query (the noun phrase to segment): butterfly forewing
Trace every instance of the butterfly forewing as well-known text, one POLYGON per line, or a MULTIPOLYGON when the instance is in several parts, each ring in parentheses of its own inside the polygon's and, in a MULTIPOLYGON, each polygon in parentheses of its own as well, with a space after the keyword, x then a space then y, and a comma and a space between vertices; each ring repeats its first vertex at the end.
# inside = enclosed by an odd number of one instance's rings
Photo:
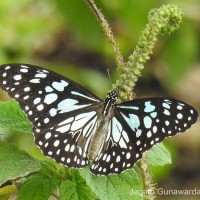
POLYGON ((12 97, 16 99, 34 126, 33 131, 36 143, 38 145, 45 155, 53 158, 58 162, 71 167, 82 167, 89 163, 86 155, 87 147, 92 135, 96 129, 97 114, 96 111, 101 104, 100 99, 76 83, 68 79, 49 70, 30 65, 10 64, 0 66, 0 87, 4 90, 12 97))

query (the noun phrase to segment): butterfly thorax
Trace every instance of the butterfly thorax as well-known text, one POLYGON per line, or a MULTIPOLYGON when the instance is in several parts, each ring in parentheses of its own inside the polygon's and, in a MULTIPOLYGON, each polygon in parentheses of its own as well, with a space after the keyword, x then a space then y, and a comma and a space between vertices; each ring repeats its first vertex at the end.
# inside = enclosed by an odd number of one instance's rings
POLYGON ((102 113, 105 117, 108 113, 110 108, 112 108, 114 105, 115 107, 117 97, 117 93, 114 91, 112 91, 108 93, 107 97, 104 101, 103 103, 104 105, 102 113))
POLYGON ((98 122, 98 127, 92 137, 91 140, 88 151, 88 156, 89 160, 94 160, 97 155, 101 152, 103 148, 103 144, 105 144, 109 123, 110 119, 113 115, 113 109, 112 109, 115 105, 115 103, 117 96, 116 92, 110 92, 109 94, 108 92, 108 97, 104 100, 103 105, 103 110, 100 109, 101 115, 99 115, 98 122))

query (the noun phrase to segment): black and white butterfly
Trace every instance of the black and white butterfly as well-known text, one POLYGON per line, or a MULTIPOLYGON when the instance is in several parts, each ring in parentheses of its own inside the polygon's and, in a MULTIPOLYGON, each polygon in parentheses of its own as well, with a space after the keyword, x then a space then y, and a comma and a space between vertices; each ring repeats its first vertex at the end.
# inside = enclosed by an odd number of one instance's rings
POLYGON ((90 169, 93 174, 98 175, 119 174, 123 171, 132 168, 139 158, 140 159, 143 153, 154 145, 167 137, 172 136, 179 132, 183 132, 189 128, 197 121, 198 115, 197 111, 189 105, 183 102, 169 98, 147 98, 134 100, 116 104, 117 95, 115 91, 108 93, 107 97, 104 101, 100 99, 83 87, 69 79, 44 68, 26 64, 8 64, 0 66, 0 87, 19 103, 33 125, 33 131, 36 143, 46 156, 53 158, 57 162, 69 167, 78 168, 82 168, 86 166, 92 161, 90 169))

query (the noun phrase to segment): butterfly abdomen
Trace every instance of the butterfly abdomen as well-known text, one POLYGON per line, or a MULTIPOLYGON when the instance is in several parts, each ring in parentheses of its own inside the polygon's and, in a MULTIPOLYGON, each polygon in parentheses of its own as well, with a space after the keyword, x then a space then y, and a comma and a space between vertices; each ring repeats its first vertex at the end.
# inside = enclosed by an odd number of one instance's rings
POLYGON ((90 144, 88 150, 88 159, 90 160, 94 160, 96 157, 101 151, 105 142, 106 136, 107 136, 110 114, 107 114, 109 115, 99 117, 98 122, 98 127, 95 132, 91 139, 90 144))

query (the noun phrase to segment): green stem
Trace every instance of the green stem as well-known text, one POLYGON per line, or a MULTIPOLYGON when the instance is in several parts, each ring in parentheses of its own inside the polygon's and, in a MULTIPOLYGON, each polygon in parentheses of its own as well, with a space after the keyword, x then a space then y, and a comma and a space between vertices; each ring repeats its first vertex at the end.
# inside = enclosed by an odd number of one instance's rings
POLYGON ((145 152, 140 160, 140 166, 142 178, 144 186, 144 190, 146 191, 145 194, 147 194, 143 197, 148 200, 152 200, 155 199, 155 194, 154 192, 155 188, 153 183, 152 185, 152 178, 151 173, 148 169, 147 158, 145 156, 145 152))
POLYGON ((124 65, 123 58, 120 51, 119 50, 118 44, 117 44, 113 35, 113 33, 107 22, 105 18, 99 9, 98 9, 93 0, 85 0, 85 1, 91 9, 93 13, 94 13, 98 20, 102 28, 107 39, 110 44, 111 48, 113 49, 114 55, 118 69, 121 70, 123 69, 124 65))

